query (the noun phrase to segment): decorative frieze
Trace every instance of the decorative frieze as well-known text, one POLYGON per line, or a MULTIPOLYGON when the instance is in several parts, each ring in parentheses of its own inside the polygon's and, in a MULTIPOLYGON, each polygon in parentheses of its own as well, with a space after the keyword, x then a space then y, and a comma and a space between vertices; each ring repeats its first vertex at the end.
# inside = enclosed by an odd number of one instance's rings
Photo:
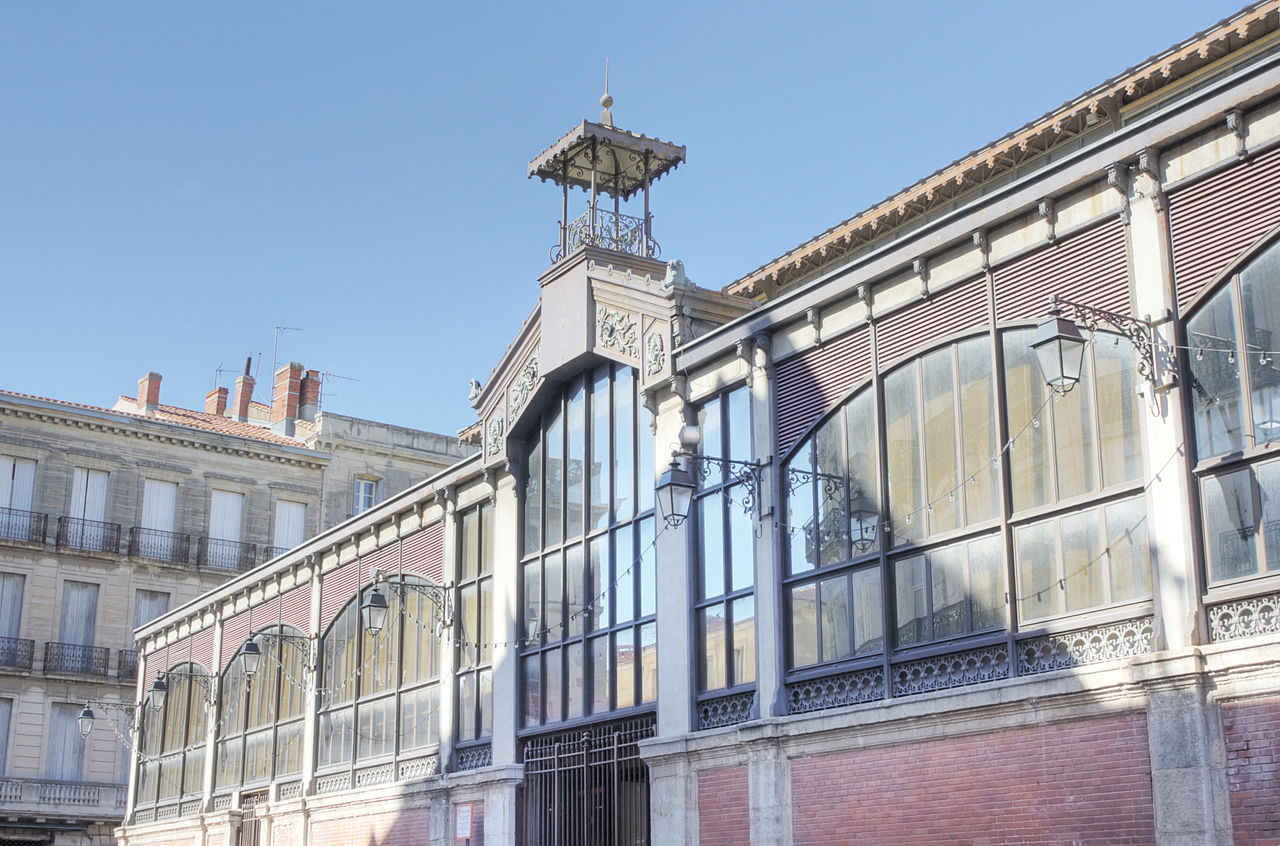
POLYGON ((632 315, 603 306, 597 306, 597 342, 601 349, 612 349, 632 359, 639 359, 638 328, 632 315))
POLYGON ((1147 654, 1151 651, 1153 631, 1151 618, 1141 618, 1135 620, 1095 627, 1079 631, 1032 638, 1018 643, 1018 675, 1034 674, 1147 654))
POLYGON ((885 698, 885 677, 882 668, 877 667, 833 676, 787 684, 787 710, 789 714, 798 714, 879 700, 885 698))
POLYGON ((733 725, 755 718, 756 693, 752 691, 704 700, 698 704, 698 730, 702 730, 733 725))
POLYGON ((895 665, 893 669, 893 696, 905 696, 982 683, 1006 678, 1010 675, 1008 651, 1004 645, 993 646, 925 658, 895 665))
POLYGON ((1280 633, 1280 594, 1269 594, 1210 606, 1207 610, 1210 628, 1210 637, 1212 641, 1230 640, 1260 635, 1280 633))

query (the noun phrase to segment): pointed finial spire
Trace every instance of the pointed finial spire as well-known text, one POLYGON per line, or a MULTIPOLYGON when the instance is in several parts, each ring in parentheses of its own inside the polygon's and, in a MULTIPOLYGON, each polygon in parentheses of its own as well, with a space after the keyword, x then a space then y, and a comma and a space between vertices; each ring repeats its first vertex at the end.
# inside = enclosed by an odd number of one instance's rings
POLYGON ((601 125, 609 127, 613 126, 612 115, 610 109, 614 101, 609 91, 609 60, 606 56, 605 92, 600 101, 603 108, 600 118, 601 125))

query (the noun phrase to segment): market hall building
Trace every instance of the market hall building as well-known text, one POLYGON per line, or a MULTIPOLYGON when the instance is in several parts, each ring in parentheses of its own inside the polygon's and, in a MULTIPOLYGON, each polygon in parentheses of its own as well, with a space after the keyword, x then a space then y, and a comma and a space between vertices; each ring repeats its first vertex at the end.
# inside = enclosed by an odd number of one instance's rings
POLYGON ((562 189, 562 225, 529 318, 472 396, 479 453, 141 629, 135 772, 120 844, 485 843, 563 844, 938 843, 1257 844, 1280 839, 1280 457, 1280 13, 1274 0, 1249 7, 829 230, 719 291, 692 286, 678 262, 662 263, 649 209, 651 189, 686 159, 684 147, 614 127, 608 106, 533 159, 528 173, 562 189), (587 211, 570 220, 577 189, 586 190, 587 211))

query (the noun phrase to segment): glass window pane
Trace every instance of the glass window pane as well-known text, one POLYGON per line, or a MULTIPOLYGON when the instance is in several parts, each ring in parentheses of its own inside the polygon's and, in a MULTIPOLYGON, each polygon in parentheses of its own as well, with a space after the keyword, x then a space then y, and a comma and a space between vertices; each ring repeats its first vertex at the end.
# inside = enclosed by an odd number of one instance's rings
POLYGON ((698 499, 698 528, 701 568, 701 574, 698 597, 702 599, 723 595, 725 591, 725 582, 723 502, 722 493, 714 493, 698 499))
POLYGON ((461 740, 470 740, 476 738, 476 696, 475 673, 463 673, 457 677, 458 705, 458 729, 461 740))
POLYGON ((634 494, 634 471, 635 467, 634 446, 635 404, 633 372, 629 367, 621 366, 616 369, 614 388, 614 435, 615 451, 614 472, 615 520, 629 520, 634 514, 635 501, 634 494))
POLYGON ((593 631, 610 626, 610 600, 616 590, 609 590, 611 583, 608 550, 608 535, 603 535, 589 541, 588 560, 588 574, 586 586, 586 596, 591 609, 587 614, 588 629, 593 631))
POLYGON ((1105 565, 1101 558, 1102 548, 1099 537, 1098 514, 1091 510, 1083 513, 1064 516, 1060 523, 1067 611, 1072 611, 1106 605, 1105 565))
MULTIPOLYGON (((699 410, 698 420, 700 429, 702 454, 720 458, 726 457, 725 433, 722 428, 722 414, 720 398, 716 397, 706 402, 699 410)), ((713 486, 723 482, 723 467, 712 462, 709 466, 710 472, 704 483, 713 486)))
POLYGON ((610 694, 611 688, 610 665, 610 639, 608 635, 603 635, 592 639, 590 643, 592 687, 591 700, 591 712, 597 714, 610 710, 610 694))
POLYGON ((603 528, 609 525, 609 504, 612 461, 610 453, 610 369, 607 364, 594 370, 592 384, 591 407, 592 415, 590 481, 590 512, 589 527, 593 529, 603 528))
POLYGON ((523 548, 526 555, 531 554, 542 548, 541 538, 543 474, 540 434, 536 432, 529 442, 529 456, 526 464, 527 474, 524 495, 523 548))
POLYGON ((544 654, 543 676, 544 686, 545 720, 549 722, 557 722, 563 719, 562 660, 561 649, 551 649, 544 654))
POLYGON ((494 638, 493 615, 493 578, 486 578, 479 583, 480 591, 480 621, 476 631, 481 645, 479 659, 482 663, 488 663, 492 661, 493 642, 494 638))
POLYGON ((460 616, 461 630, 459 644, 459 668, 473 667, 479 660, 477 645, 482 638, 479 620, 478 587, 475 583, 462 587, 460 594, 460 616))
POLYGON ((1265 569, 1272 572, 1280 568, 1280 462, 1273 462, 1255 466, 1261 505, 1261 524, 1263 528, 1265 569))
MULTIPOLYGON (((617 623, 627 623, 636 617, 636 593, 635 586, 641 577, 643 566, 642 562, 637 562, 630 541, 633 529, 629 526, 614 532, 615 553, 612 558, 614 616, 617 623)), ((602 540, 601 554, 606 561, 610 560, 608 544, 602 540)), ((606 564, 602 567, 603 578, 610 579, 610 567, 606 564)), ((645 558, 652 562, 655 551, 649 550, 644 553, 645 558)))
POLYGON ((1096 471, 1097 464, 1093 417, 1092 380, 1088 363, 1091 358, 1086 352, 1086 369, 1077 388, 1051 403, 1058 478, 1058 498, 1066 498, 1080 495, 1097 488, 1096 471))
POLYGON ((929 504, 926 514, 931 535, 957 528, 960 503, 954 494, 957 486, 957 456, 956 439, 957 431, 955 385, 952 360, 952 349, 948 347, 925 356, 921 362, 923 381, 924 464, 927 475, 926 500, 929 504))
POLYGON ((571 719, 584 714, 585 678, 583 646, 582 641, 568 644, 565 648, 567 668, 567 717, 571 719))
POLYGON ((544 486, 545 508, 544 533, 544 546, 550 547, 561 543, 563 539, 564 483, 564 425, 560 407, 557 402, 549 413, 549 419, 546 425, 546 457, 544 486))
POLYGON ((929 556, 932 597, 932 637, 938 639, 960 635, 970 631, 967 618, 967 590, 963 546, 954 545, 934 550, 929 556))
POLYGON ((997 475, 990 466, 990 458, 996 454, 998 430, 995 415, 993 364, 989 337, 984 335, 957 344, 962 442, 963 475, 957 482, 963 484, 962 496, 965 504, 965 517, 969 523, 991 519, 998 514, 997 475))
POLYGON ((657 671, 658 652, 656 640, 656 623, 646 623, 639 628, 640 652, 641 689, 641 701, 646 703, 656 701, 658 686, 657 671))
POLYGON ((480 517, 478 509, 472 509, 465 512, 462 516, 462 568, 461 579, 468 580, 476 578, 479 570, 480 548, 480 517))
POLYGON ((1191 395, 1196 429, 1197 455, 1201 459, 1240 450, 1243 445, 1242 412, 1242 396, 1233 286, 1227 286, 1209 299, 1187 323, 1188 342, 1192 352, 1187 356, 1191 374, 1191 395))
POLYGON ((806 442, 787 464, 789 470, 796 470, 795 474, 787 473, 787 524, 789 549, 788 559, 791 573, 796 574, 811 570, 817 562, 817 530, 815 518, 816 487, 813 475, 812 442, 806 442))
POLYGON ((735 685, 754 683, 756 678, 755 600, 753 596, 746 596, 733 601, 731 608, 732 628, 731 637, 733 653, 732 676, 731 683, 735 685))
POLYGON ((1057 571, 1057 548, 1052 521, 1017 528, 1015 538, 1019 577, 1020 617, 1025 620, 1043 618, 1059 612, 1061 608, 1057 571))
POLYGON ((637 427, 637 481, 638 511, 643 512, 651 511, 654 507, 655 488, 657 477, 657 468, 655 462, 655 437, 652 427, 653 415, 641 405, 637 409, 638 418, 637 427))
POLYGON ((855 655, 865 655, 883 651, 884 647, 884 624, 882 606, 881 569, 875 565, 853 572, 852 577, 854 616, 854 631, 853 646, 855 655))
POLYGON ((991 536, 972 541, 968 544, 969 590, 971 621, 972 630, 977 631, 1005 626, 1004 558, 1000 536, 991 536))
POLYGON ((850 600, 848 576, 842 575, 820 581, 820 630, 821 636, 820 657, 823 662, 843 659, 852 656, 850 600))
POLYGON ((744 386, 731 391, 728 396, 728 442, 726 452, 722 453, 733 461, 752 461, 751 435, 751 419, 750 396, 748 389, 744 386))
POLYGON ((1003 453, 1010 469, 1013 505, 1015 511, 1046 504, 1050 499, 1051 442, 1047 421, 1048 409, 1042 406, 1048 393, 1038 361, 1029 346, 1034 336, 1034 329, 1004 332, 1002 340, 1005 369, 1006 405, 1009 434, 1017 440, 1013 449, 1003 453))
POLYGON ((731 566, 729 591, 737 591, 752 587, 754 583, 755 555, 755 540, 753 515, 744 509, 743 502, 745 491, 741 484, 727 489, 726 494, 730 501, 728 507, 729 533, 729 549, 731 566))
POLYGON ((929 640, 928 621, 927 567, 923 556, 914 556, 896 561, 895 575, 897 602, 898 646, 906 646, 929 640))
POLYGON ((848 476, 848 493, 851 503, 865 502, 875 514, 868 514, 860 519, 854 513, 849 514, 851 538, 857 547, 854 556, 879 549, 880 525, 880 509, 877 466, 879 462, 876 434, 874 392, 865 389, 851 400, 845 411, 847 438, 848 476))
POLYGON ((585 425, 585 390, 582 378, 577 378, 570 388, 568 406, 568 450, 566 468, 566 537, 571 538, 579 537, 583 533, 585 498, 585 425))
POLYGON ((1255 443, 1267 443, 1280 437, 1280 366, 1276 362, 1277 334, 1280 329, 1280 284, 1280 243, 1276 243, 1253 260, 1240 274, 1242 310, 1245 336, 1245 350, 1248 366, 1255 443))
POLYGON ((544 606, 546 637, 548 643, 561 640, 566 636, 563 627, 564 615, 562 569, 562 553, 556 552, 544 557, 544 606))
POLYGON ((918 449, 919 443, 919 403, 916 364, 911 364, 897 369, 887 376, 884 383, 886 428, 885 436, 888 461, 890 511, 895 545, 922 539, 925 533, 918 511, 923 504, 923 493, 921 486, 923 476, 918 449))
POLYGON ((361 702, 358 706, 358 722, 359 726, 357 747, 359 760, 394 753, 394 715, 395 697, 389 696, 372 702, 361 702))
POLYGON ((818 640, 817 586, 815 582, 794 587, 791 591, 791 640, 792 666, 797 668, 819 663, 818 640))
POLYGON ((429 685, 418 689, 404 692, 400 700, 400 750, 410 750, 438 743, 439 738, 438 685, 429 685))
POLYGON ((1123 339, 1118 345, 1107 341, 1105 335, 1098 335, 1100 340, 1093 345, 1100 427, 1099 436, 1104 484, 1110 486, 1139 478, 1142 472, 1141 445, 1141 399, 1137 394, 1137 377, 1134 351, 1131 344, 1123 339))
POLYGON ((614 650, 616 681, 615 690, 617 708, 626 708, 635 704, 636 688, 636 661, 635 630, 625 629, 614 634, 614 650))
POLYGON ((541 674, 541 654, 527 656, 522 660, 523 674, 524 706, 524 714, 523 725, 527 727, 539 725, 541 718, 541 699, 542 695, 541 674))
POLYGON ((820 563, 824 565, 839 563, 849 558, 849 544, 847 515, 847 469, 844 452, 843 416, 838 414, 830 418, 813 436, 816 469, 820 476, 818 483, 818 555, 820 563))
POLYGON ((565 572, 569 636, 582 635, 585 618, 584 551, 580 543, 567 548, 565 555, 565 572))
MULTIPOLYGON (((656 609, 657 567, 657 553, 654 544, 654 519, 650 517, 639 522, 638 534, 640 555, 640 615, 644 617, 653 615, 656 609)), ((618 547, 619 560, 634 560, 635 552, 628 535, 627 540, 627 557, 622 557, 622 547, 618 547)), ((615 544, 623 539, 623 533, 617 533, 615 537, 615 544)))
POLYGON ((351 761, 354 738, 353 722, 352 721, 353 711, 351 707, 347 707, 320 714, 319 725, 320 748, 319 753, 319 764, 322 766, 351 761))
POLYGON ((542 620, 541 613, 541 561, 535 560, 524 565, 524 584, 523 588, 524 614, 524 633, 529 645, 536 645, 541 639, 542 620))
POLYGON ((1113 504, 1105 509, 1106 529, 1111 575, 1111 602, 1121 602, 1150 596, 1152 589, 1148 554, 1146 508, 1145 498, 1140 497, 1113 504))
POLYGON ((1258 572, 1256 541, 1260 511, 1260 491, 1249 469, 1207 478, 1203 481, 1204 505, 1206 518, 1205 533, 1212 581, 1221 581, 1253 575, 1258 572))
POLYGON ((477 697, 479 728, 478 736, 487 737, 492 735, 493 695, 492 673, 491 669, 482 669, 477 673, 478 683, 478 690, 477 697))
POLYGON ((702 690, 720 689, 726 686, 726 663, 727 641, 725 627, 725 608, 723 604, 718 603, 698 611, 700 640, 702 645, 699 677, 702 690))

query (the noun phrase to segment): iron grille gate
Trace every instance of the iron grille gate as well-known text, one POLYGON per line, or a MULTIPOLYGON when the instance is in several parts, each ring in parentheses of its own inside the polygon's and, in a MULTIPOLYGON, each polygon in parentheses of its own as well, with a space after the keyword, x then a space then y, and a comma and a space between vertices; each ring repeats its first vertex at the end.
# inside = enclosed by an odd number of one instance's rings
POLYGON ((525 780, 523 790, 524 846, 649 846, 649 783, 647 767, 641 759, 635 742, 655 735, 654 717, 645 717, 530 738, 523 745, 525 780))

